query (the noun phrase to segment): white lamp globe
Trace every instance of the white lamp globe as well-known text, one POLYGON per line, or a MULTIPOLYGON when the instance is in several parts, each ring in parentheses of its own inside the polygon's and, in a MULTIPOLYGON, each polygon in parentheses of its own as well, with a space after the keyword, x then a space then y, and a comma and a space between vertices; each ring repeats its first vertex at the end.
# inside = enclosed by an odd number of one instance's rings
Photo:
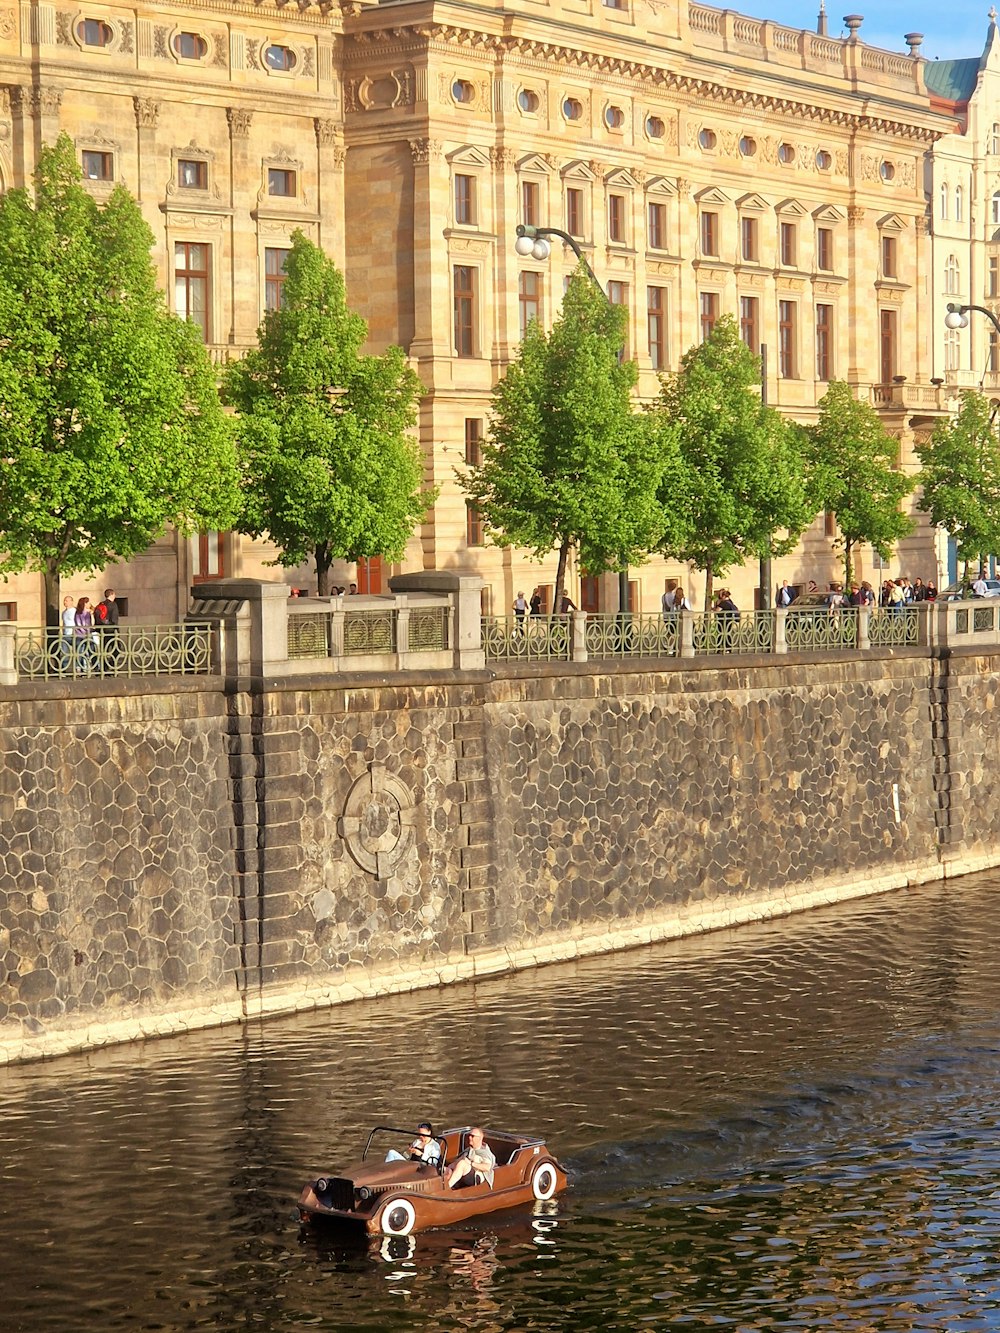
POLYGON ((950 330, 954 330, 967 328, 969 323, 968 316, 956 310, 952 310, 947 313, 945 317, 945 321, 946 327, 950 330))
POLYGON ((525 236, 520 236, 515 240, 514 247, 517 254, 525 257, 532 254, 536 242, 531 237, 525 236))
POLYGON ((549 242, 543 238, 539 238, 534 241, 531 249, 531 253, 534 258, 539 261, 545 260, 549 257, 551 248, 549 242))

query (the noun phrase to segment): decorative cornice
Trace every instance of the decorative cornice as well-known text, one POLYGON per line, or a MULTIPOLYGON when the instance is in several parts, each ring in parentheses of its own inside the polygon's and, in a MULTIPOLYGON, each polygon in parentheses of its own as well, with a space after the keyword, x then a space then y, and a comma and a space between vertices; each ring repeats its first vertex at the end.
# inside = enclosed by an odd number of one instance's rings
MULTIPOLYGON (((933 143, 951 130, 945 128, 937 129, 893 117, 863 114, 821 106, 775 94, 749 91, 660 66, 550 42, 484 32, 459 25, 433 24, 396 26, 347 33, 346 63, 369 59, 372 47, 378 47, 380 55, 395 57, 408 50, 429 45, 436 49, 453 50, 458 47, 495 56, 538 60, 547 66, 560 65, 618 78, 631 85, 639 83, 688 96, 697 101, 715 103, 749 111, 799 119, 851 131, 906 138, 922 143, 933 143)), ((886 89, 887 97, 896 90, 886 89)), ((845 80, 845 92, 851 91, 845 80)))
POLYGON ((442 151, 441 143, 428 139, 410 140, 410 147, 414 165, 422 165, 439 158, 442 151))

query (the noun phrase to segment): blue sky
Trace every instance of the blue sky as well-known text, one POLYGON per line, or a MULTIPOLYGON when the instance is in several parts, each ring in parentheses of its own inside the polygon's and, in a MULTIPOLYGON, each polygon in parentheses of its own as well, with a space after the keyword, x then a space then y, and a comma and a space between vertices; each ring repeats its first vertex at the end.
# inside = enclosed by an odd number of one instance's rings
MULTIPOLYGON (((854 4, 846 4, 841 0, 826 0, 829 35, 836 37, 843 32, 842 17, 847 13, 861 13, 865 19, 859 35, 869 44, 904 53, 907 49, 902 37, 905 32, 923 32, 926 37, 921 52, 930 60, 977 56, 981 54, 989 27, 989 0, 953 0, 951 5, 932 0, 878 0, 878 4, 860 0, 854 4)), ((790 27, 815 29, 820 0, 715 0, 711 2, 720 7, 727 7, 756 18, 769 18, 790 27)))

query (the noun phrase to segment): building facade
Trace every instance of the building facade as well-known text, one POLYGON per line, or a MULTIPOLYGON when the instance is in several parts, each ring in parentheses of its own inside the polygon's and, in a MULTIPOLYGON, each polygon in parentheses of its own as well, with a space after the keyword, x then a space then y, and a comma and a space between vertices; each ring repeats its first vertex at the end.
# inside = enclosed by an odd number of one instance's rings
MULTIPOLYGON (((32 2, 4 11, 0 39, 6 97, 0 110, 0 169, 5 187, 28 180, 40 145, 67 131, 98 198, 121 180, 136 194, 156 237, 155 259, 174 308, 199 323, 218 362, 248 347, 264 308, 280 300, 283 253, 298 226, 344 268, 350 302, 369 322, 371 350, 403 345, 426 388, 418 424, 428 479, 440 497, 398 568, 459 568, 483 574, 485 610, 504 614, 518 591, 551 586, 555 565, 484 545, 482 527, 458 482, 487 434, 490 396, 530 319, 551 323, 576 257, 560 245, 542 262, 514 254, 517 223, 557 227, 573 235, 611 299, 626 306, 641 398, 655 397, 659 378, 727 312, 754 349, 766 348, 766 394, 772 406, 809 423, 830 379, 846 379, 877 408, 900 441, 900 466, 914 467, 913 443, 950 405, 941 370, 939 228, 928 223, 939 182, 961 160, 971 219, 974 192, 991 189, 990 163, 974 187, 967 128, 957 101, 931 92, 917 34, 904 55, 867 47, 853 15, 844 38, 790 28, 681 0, 512 0, 502 8, 437 0, 402 0, 373 6, 237 4, 69 8, 32 2)), ((127 567, 107 573, 141 619, 173 619, 185 609, 190 582, 220 575, 269 576, 270 547, 226 534, 205 534, 189 544, 169 536, 127 567)), ((823 515, 773 574, 799 584, 836 576, 835 515, 823 515)), ((631 572, 633 606, 654 610, 667 581, 681 580, 697 600, 699 575, 659 559, 631 572)), ((924 524, 897 552, 897 571, 941 578, 941 551, 924 524)), ((574 600, 587 610, 616 610, 618 578, 573 571, 574 600)), ((26 623, 38 580, 20 575, 0 594, 26 623)), ((752 606, 757 570, 728 575, 741 606, 752 606)), ((984 223, 975 270, 988 283, 989 244, 984 223)), ((879 577, 876 560, 862 551, 862 574, 879 577)), ((298 587, 314 582, 306 568, 287 576, 298 587)), ((959 261, 971 272, 971 230, 959 261)), ((345 566, 333 575, 343 584, 360 574, 345 566)), ((379 569, 360 571, 377 592, 379 569)))

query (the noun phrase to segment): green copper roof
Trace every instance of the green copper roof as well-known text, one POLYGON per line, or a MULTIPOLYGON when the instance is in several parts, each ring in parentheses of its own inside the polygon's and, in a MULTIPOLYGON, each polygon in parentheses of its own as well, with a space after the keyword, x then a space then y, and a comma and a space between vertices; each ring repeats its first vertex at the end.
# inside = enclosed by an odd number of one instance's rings
POLYGON ((958 102, 967 102, 975 89, 981 62, 980 57, 962 59, 931 61, 924 65, 924 75, 925 85, 929 93, 942 98, 958 102))

